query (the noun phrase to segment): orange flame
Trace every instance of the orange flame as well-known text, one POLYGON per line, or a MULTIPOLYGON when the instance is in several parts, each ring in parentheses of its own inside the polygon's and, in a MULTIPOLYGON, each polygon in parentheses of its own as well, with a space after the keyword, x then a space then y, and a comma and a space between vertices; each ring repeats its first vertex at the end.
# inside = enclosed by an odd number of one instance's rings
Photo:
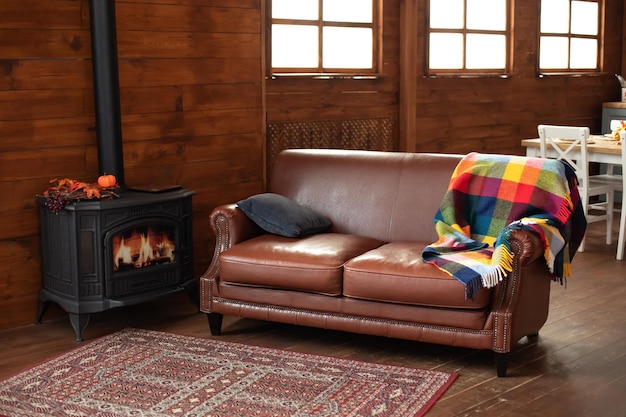
POLYGON ((175 245, 171 238, 169 233, 163 232, 156 232, 149 228, 147 232, 143 231, 134 230, 130 233, 119 234, 113 237, 113 268, 115 272, 121 269, 141 268, 151 265, 169 263, 174 262, 175 257, 174 253, 175 249, 175 245))

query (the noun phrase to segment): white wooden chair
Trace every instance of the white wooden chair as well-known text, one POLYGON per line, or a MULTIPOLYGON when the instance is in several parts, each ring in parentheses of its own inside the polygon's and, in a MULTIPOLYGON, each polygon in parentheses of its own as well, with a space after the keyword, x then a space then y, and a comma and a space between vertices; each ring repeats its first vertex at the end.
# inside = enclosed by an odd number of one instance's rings
POLYGON ((613 187, 615 192, 620 192, 621 194, 622 200, 620 209, 616 209, 615 212, 621 212, 616 259, 619 260, 623 260, 624 256, 624 249, 626 237, 626 195, 624 191, 626 188, 626 179, 623 174, 624 168, 626 168, 626 130, 621 130, 620 134, 621 160, 622 174, 609 173, 600 175, 593 176, 593 180, 602 181, 611 184, 613 187))
MULTIPOLYGON (((565 161, 575 170, 579 183, 578 187, 586 218, 588 223, 592 223, 602 221, 606 222, 606 244, 610 245, 612 241, 612 229, 614 206, 614 186, 608 182, 590 179, 587 145, 590 131, 588 127, 544 125, 539 125, 538 130, 540 141, 540 157, 545 158, 550 157, 565 161), (592 197, 601 197, 596 201, 591 201, 592 197)), ((584 239, 578 249, 582 253, 584 250, 584 239)))

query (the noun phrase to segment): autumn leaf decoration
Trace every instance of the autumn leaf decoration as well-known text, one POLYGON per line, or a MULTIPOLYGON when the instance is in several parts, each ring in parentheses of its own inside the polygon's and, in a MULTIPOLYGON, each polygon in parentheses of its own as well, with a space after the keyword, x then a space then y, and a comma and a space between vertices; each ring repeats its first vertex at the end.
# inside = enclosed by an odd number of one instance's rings
POLYGON ((42 194, 37 196, 45 199, 44 204, 46 208, 57 214, 68 204, 82 200, 95 199, 112 199, 120 196, 114 190, 120 187, 116 184, 107 188, 100 186, 97 182, 91 183, 84 182, 68 178, 54 179, 50 180, 50 185, 42 194))

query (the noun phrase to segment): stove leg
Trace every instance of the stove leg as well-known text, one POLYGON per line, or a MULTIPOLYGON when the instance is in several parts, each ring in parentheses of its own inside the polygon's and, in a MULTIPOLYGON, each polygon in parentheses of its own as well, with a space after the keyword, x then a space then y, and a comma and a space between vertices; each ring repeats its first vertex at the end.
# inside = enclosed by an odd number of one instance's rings
POLYGON ((90 318, 90 314, 78 314, 70 313, 69 315, 71 324, 74 329, 76 336, 76 342, 83 342, 83 333, 88 323, 90 318))
POLYGON ((42 323, 42 318, 45 312, 46 312, 49 305, 49 301, 45 300, 47 301, 40 301, 39 304, 37 316, 35 323, 37 325, 43 324, 42 323))

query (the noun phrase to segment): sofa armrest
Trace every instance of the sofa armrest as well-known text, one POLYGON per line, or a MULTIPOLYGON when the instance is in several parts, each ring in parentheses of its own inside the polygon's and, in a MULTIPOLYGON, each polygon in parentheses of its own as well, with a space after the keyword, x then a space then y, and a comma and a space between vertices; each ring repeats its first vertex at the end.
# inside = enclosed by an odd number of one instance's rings
POLYGON ((519 265, 526 265, 540 258, 543 259, 544 251, 544 247, 540 237, 535 233, 525 230, 512 230, 510 238, 511 246, 514 248, 515 256, 519 258, 519 265))
POLYGON ((216 237, 216 253, 220 253, 224 250, 238 243, 259 235, 264 231, 252 221, 243 211, 238 208, 236 204, 229 204, 216 207, 212 212, 210 216, 210 225, 216 237))
POLYGON ((488 322, 488 327, 494 328, 494 336, 492 350, 503 353, 510 352, 517 341, 523 337, 536 334, 547 320, 549 304, 550 285, 554 278, 550 272, 544 257, 544 247, 540 237, 533 232, 522 230, 513 230, 510 239, 511 248, 514 253, 513 269, 506 279, 497 285, 493 294, 492 310, 488 322))
POLYGON ((226 250, 236 244, 262 234, 263 230, 247 217, 244 212, 237 207, 236 204, 228 204, 215 207, 210 216, 210 225, 216 239, 214 253, 210 264, 207 270, 200 278, 200 293, 201 311, 210 311, 210 291, 217 288, 214 284, 219 275, 219 255, 226 250))

